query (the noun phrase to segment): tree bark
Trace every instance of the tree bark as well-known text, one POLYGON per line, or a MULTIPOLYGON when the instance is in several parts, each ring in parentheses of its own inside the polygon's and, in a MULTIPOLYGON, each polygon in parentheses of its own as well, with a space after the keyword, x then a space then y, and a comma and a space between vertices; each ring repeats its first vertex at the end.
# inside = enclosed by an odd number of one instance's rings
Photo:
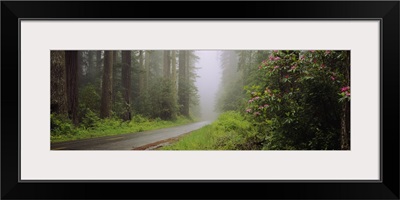
POLYGON ((93 51, 88 51, 88 67, 86 77, 87 75, 87 82, 92 83, 94 81, 95 77, 95 73, 96 71, 95 67, 94 58, 95 52, 93 51))
POLYGON ((51 113, 55 113, 68 116, 67 92, 66 85, 66 79, 65 56, 65 52, 63 51, 51 51, 51 113))
POLYGON ((113 64, 115 65, 117 63, 117 59, 118 51, 113 51, 113 64))
POLYGON ((144 83, 144 90, 148 90, 149 73, 150 63, 150 51, 145 51, 145 68, 144 83))
POLYGON ((350 102, 345 102, 343 106, 342 112, 341 125, 341 149, 344 150, 350 150, 350 110, 350 102))
POLYGON ((173 85, 174 90, 176 93, 176 51, 172 50, 171 53, 171 57, 172 61, 171 63, 172 73, 171 77, 173 85))
POLYGON ((78 51, 65 51, 66 76, 66 82, 68 109, 68 114, 70 118, 76 126, 78 123, 78 117, 77 113, 78 103, 78 51))
POLYGON ((144 60, 143 62, 144 57, 143 55, 144 51, 140 50, 139 53, 139 95, 142 95, 144 92, 144 71, 145 73, 144 60))
POLYGON ((102 60, 101 55, 102 51, 96 51, 96 71, 99 72, 101 71, 102 64, 102 60))
MULTIPOLYGON (((343 105, 342 115, 341 120, 341 149, 344 150, 350 150, 350 101, 346 101, 343 105)), ((350 86, 350 51, 346 51, 346 60, 344 73, 346 81, 345 82, 346 85, 350 86)))
POLYGON ((101 110, 100 114, 101 118, 107 118, 111 116, 111 110, 112 104, 111 106, 112 98, 112 84, 113 56, 113 51, 105 51, 104 56, 104 62, 102 88, 101 106, 101 110))
POLYGON ((98 87, 99 88, 101 88, 101 77, 102 65, 103 63, 101 55, 102 55, 102 51, 96 51, 96 65, 94 75, 94 81, 98 87))
POLYGON ((122 51, 122 79, 123 93, 125 104, 125 110, 123 114, 123 120, 127 121, 131 120, 131 100, 130 102, 131 96, 130 98, 131 90, 131 51, 122 51))
POLYGON ((78 52, 77 55, 77 61, 78 65, 77 63, 78 69, 78 78, 76 79, 80 80, 78 82, 78 87, 79 87, 85 84, 85 83, 82 81, 86 79, 84 79, 84 74, 87 75, 84 70, 85 70, 83 65, 84 61, 83 63, 83 56, 84 58, 83 54, 86 52, 82 51, 76 51, 78 52))
POLYGON ((185 81, 186 87, 185 100, 185 104, 184 106, 185 110, 184 112, 187 117, 191 116, 189 115, 190 109, 189 111, 190 101, 190 56, 191 52, 189 51, 186 52, 186 56, 185 61, 186 61, 185 70, 185 81))
POLYGON ((163 70, 164 78, 169 79, 170 77, 170 52, 171 51, 167 50, 162 51, 164 52, 163 59, 164 59, 163 66, 163 70))
POLYGON ((178 92, 178 100, 180 107, 180 113, 185 116, 189 116, 188 111, 187 104, 187 100, 186 96, 188 92, 188 83, 186 78, 187 76, 187 53, 189 53, 185 50, 181 50, 183 51, 179 51, 179 73, 178 92))

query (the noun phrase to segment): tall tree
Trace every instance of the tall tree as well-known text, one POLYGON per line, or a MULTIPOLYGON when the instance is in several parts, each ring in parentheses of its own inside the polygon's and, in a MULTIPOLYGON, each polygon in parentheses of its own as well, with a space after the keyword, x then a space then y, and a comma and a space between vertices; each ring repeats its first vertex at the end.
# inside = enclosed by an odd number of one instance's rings
POLYGON ((222 72, 222 78, 218 94, 219 94, 217 103, 216 108, 218 111, 223 112, 233 110, 237 110, 241 106, 243 95, 243 87, 242 80, 248 77, 243 77, 240 68, 238 66, 239 61, 236 53, 232 50, 221 51, 220 60, 222 72))
POLYGON ((122 51, 122 77, 123 95, 125 103, 125 110, 123 114, 123 120, 127 120, 125 121, 131 120, 131 96, 130 98, 131 90, 131 51, 122 51))
POLYGON ((76 126, 78 123, 78 115, 77 111, 78 105, 78 51, 65 51, 66 76, 66 82, 68 109, 68 114, 70 118, 76 126))
POLYGON ((67 115, 68 113, 66 84, 66 80, 65 57, 65 52, 63 51, 51 51, 51 110, 52 114, 53 112, 58 114, 67 115))
POLYGON ((98 51, 96 51, 96 64, 94 74, 95 79, 94 80, 96 84, 94 85, 97 85, 100 89, 101 87, 101 75, 103 62, 102 55, 102 51, 100 50, 98 51))
POLYGON ((167 50, 162 51, 164 52, 163 59, 164 60, 163 63, 163 70, 164 78, 169 79, 170 77, 170 52, 171 51, 167 50))
POLYGON ((113 55, 113 51, 105 51, 104 54, 104 62, 102 87, 101 106, 101 110, 100 114, 101 118, 106 118, 111 116, 112 94, 112 83, 113 55))
POLYGON ((172 59, 171 66, 172 70, 171 77, 172 82, 174 86, 174 90, 176 93, 176 52, 177 51, 173 50, 171 52, 171 61, 172 59))
POLYGON ((150 65, 150 54, 151 54, 150 50, 146 50, 148 51, 145 51, 145 64, 144 69, 145 67, 144 80, 144 89, 147 90, 148 90, 149 85, 149 81, 150 65))
POLYGON ((118 58, 118 51, 113 51, 113 64, 115 65, 117 62, 117 58, 118 60, 117 56, 118 58))
POLYGON ((180 113, 185 116, 189 116, 189 110, 187 104, 188 106, 187 98, 186 98, 188 91, 187 74, 187 52, 186 50, 183 50, 179 51, 179 73, 178 92, 178 100, 180 107, 180 113))
POLYGON ((142 95, 144 91, 144 75, 143 73, 145 72, 144 61, 144 55, 143 57, 144 52, 145 51, 141 50, 139 52, 139 94, 142 95))
POLYGON ((190 98, 190 78, 190 63, 191 51, 186 51, 185 57, 186 55, 185 62, 185 74, 184 81, 186 85, 186 89, 184 97, 184 114, 189 117, 190 98))
POLYGON ((77 61, 78 65, 77 63, 78 69, 78 87, 82 86, 84 83, 81 81, 83 80, 85 75, 86 75, 85 73, 85 69, 83 65, 84 65, 84 57, 85 51, 78 51, 77 56, 77 61))
POLYGON ((101 71, 102 61, 102 56, 101 58, 102 51, 96 51, 96 68, 98 72, 101 71))
MULTIPOLYGON (((350 101, 347 101, 343 103, 343 104, 341 120, 341 149, 344 150, 350 150, 350 101)), ((346 85, 350 86, 350 51, 346 51, 345 56, 345 60, 343 73, 345 78, 345 82, 344 85, 346 85)))
POLYGON ((89 83, 93 82, 95 78, 95 74, 97 70, 95 68, 94 58, 95 56, 95 51, 88 51, 88 63, 87 76, 87 80, 89 83))
POLYGON ((163 53, 163 77, 161 94, 163 98, 161 100, 161 118, 164 119, 172 119, 176 118, 178 111, 177 112, 178 108, 176 97, 175 86, 171 79, 171 66, 170 51, 168 50, 164 50, 163 53))

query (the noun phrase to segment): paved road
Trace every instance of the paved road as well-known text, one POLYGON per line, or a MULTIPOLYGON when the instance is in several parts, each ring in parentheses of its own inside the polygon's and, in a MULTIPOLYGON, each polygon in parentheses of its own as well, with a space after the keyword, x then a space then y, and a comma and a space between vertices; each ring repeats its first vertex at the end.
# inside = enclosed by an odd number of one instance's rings
POLYGON ((204 121, 181 126, 141 132, 125 134, 113 136, 109 136, 98 138, 87 139, 64 142, 54 143, 51 144, 51 150, 131 150, 135 148, 153 143, 170 138, 176 137, 183 134, 196 130, 210 123, 209 121, 204 121))

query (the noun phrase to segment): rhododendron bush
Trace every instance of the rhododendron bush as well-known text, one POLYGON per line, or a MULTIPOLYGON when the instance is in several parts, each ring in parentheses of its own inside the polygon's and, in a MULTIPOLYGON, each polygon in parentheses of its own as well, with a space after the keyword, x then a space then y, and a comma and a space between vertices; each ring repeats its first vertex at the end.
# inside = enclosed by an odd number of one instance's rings
POLYGON ((341 149, 343 130, 343 126, 349 126, 349 117, 342 114, 349 111, 349 104, 351 93, 349 73, 350 65, 350 51, 344 51, 314 50, 310 51, 291 51, 281 50, 272 52, 259 63, 257 72, 263 78, 255 84, 245 86, 248 93, 247 107, 243 110, 259 129, 259 133, 265 136, 264 149, 341 149))

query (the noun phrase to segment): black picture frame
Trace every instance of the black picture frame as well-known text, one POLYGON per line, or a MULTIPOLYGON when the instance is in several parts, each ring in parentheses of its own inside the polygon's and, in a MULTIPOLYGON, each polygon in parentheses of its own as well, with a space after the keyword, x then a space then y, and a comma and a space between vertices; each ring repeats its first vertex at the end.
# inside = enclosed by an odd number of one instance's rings
POLYGON ((204 1, 200 2, 180 1, 171 2, 163 1, 58 1, 1 1, 1 77, 2 103, 1 126, 1 199, 123 199, 127 198, 144 199, 202 199, 206 198, 231 199, 389 199, 399 199, 399 13, 400 1, 255 1, 251 2, 233 1, 204 1), (334 19, 338 20, 359 19, 381 19, 381 79, 381 117, 380 121, 382 134, 381 143, 382 147, 381 168, 382 180, 377 182, 360 181, 356 182, 329 182, 307 181, 290 182, 286 181, 167 181, 112 182, 80 181, 46 182, 19 182, 19 145, 18 134, 21 130, 20 123, 20 65, 19 54, 20 50, 19 37, 19 22, 21 18, 28 19, 176 19, 182 20, 249 19, 267 20, 272 19, 334 19), (147 188, 154 191, 149 194, 147 188))

